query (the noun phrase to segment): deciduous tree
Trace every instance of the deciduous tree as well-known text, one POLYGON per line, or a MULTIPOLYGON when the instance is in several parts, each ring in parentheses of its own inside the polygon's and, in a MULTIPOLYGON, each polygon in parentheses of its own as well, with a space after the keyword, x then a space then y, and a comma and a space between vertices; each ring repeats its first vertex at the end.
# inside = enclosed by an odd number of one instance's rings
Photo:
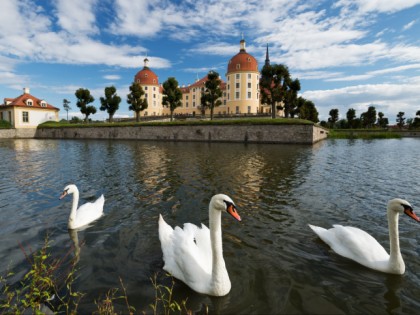
POLYGON ((330 117, 329 116, 328 121, 330 128, 334 128, 335 124, 338 120, 339 116, 339 110, 337 109, 331 109, 329 113, 330 117))
POLYGON ((213 120, 214 108, 222 104, 221 98, 223 93, 220 87, 221 83, 218 72, 210 71, 207 76, 207 80, 205 83, 205 90, 203 94, 201 99, 203 104, 210 109, 210 119, 213 120))
POLYGON ((173 116, 174 110, 182 105, 182 92, 178 85, 178 84, 177 80, 173 77, 169 77, 163 84, 163 93, 162 104, 170 109, 170 118, 171 122, 173 120, 173 116))
POLYGON ((67 121, 69 120, 68 117, 68 112, 71 108, 69 104, 70 104, 70 101, 66 100, 68 99, 63 99, 63 107, 65 111, 66 109, 67 115, 67 121))
POLYGON ((400 129, 403 128, 404 124, 405 124, 405 120, 406 118, 404 117, 405 113, 403 112, 399 112, 397 115, 397 120, 396 118, 397 125, 400 129))
POLYGON ((112 122, 113 117, 115 113, 119 108, 119 105, 121 101, 121 99, 116 93, 116 88, 113 86, 109 86, 111 87, 106 87, 104 90, 105 97, 100 97, 101 106, 99 110, 104 111, 106 110, 109 115, 109 122, 112 122))
POLYGON ((147 99, 143 97, 145 93, 142 88, 138 83, 134 82, 133 82, 129 88, 130 92, 127 96, 127 102, 130 106, 129 105, 129 110, 131 110, 135 112, 136 116, 136 121, 139 122, 140 120, 140 112, 148 108, 148 104, 147 99))
POLYGON ((88 89, 79 88, 75 93, 76 99, 77 97, 77 101, 76 105, 80 108, 81 113, 85 115, 85 122, 89 121, 88 120, 88 116, 91 114, 95 114, 97 110, 95 109, 97 108, 92 105, 87 105, 93 102, 95 100, 88 89))
POLYGON ((289 71, 287 67, 283 65, 279 65, 275 64, 272 65, 268 64, 263 67, 261 72, 260 87, 260 96, 262 104, 266 104, 271 106, 271 117, 276 118, 276 105, 284 104, 286 92, 288 91, 291 80, 289 71))

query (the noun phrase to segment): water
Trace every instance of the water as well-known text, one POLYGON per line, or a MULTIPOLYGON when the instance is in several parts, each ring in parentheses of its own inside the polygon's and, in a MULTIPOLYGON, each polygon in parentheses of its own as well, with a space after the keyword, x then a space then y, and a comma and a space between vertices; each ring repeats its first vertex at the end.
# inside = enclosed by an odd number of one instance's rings
POLYGON ((71 250, 76 235, 81 248, 75 288, 86 293, 79 307, 81 314, 95 310, 93 301, 110 289, 120 287, 120 277, 126 289, 129 301, 138 311, 153 312, 148 305, 153 302, 155 293, 150 278, 157 274, 159 282, 170 285, 162 270, 163 263, 157 229, 159 212, 172 227, 187 222, 208 224, 208 202, 213 194, 223 192, 236 202, 243 222, 238 222, 226 215, 222 219, 224 255, 233 288, 226 297, 212 298, 198 294, 176 281, 174 292, 177 299, 188 299, 188 307, 198 313, 204 313, 207 305, 210 314, 357 314, 416 314, 420 306, 420 266, 419 253, 420 225, 406 216, 400 219, 400 237, 402 254, 407 265, 404 276, 389 275, 373 271, 334 254, 308 227, 308 223, 326 227, 336 223, 356 226, 370 232, 387 250, 389 245, 385 208, 388 200, 395 197, 406 198, 420 213, 419 163, 420 139, 384 140, 327 140, 312 146, 288 145, 261 145, 117 141, 25 140, 0 140, 0 155, 2 159, 0 190, 0 274, 9 269, 17 270, 15 281, 27 271, 28 266, 21 248, 36 250, 42 247, 47 233, 53 241, 51 249, 54 255, 61 257, 71 250), (57 200, 64 186, 71 182, 79 186, 81 202, 94 201, 103 192, 105 196, 105 215, 92 226, 71 236, 66 228, 72 198, 57 200))

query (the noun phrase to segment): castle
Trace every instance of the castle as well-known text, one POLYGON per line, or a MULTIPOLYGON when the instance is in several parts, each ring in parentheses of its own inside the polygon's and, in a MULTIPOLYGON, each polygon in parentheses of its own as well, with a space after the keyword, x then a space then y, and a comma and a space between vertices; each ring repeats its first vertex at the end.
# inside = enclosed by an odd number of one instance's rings
MULTIPOLYGON (((259 85, 260 73, 258 69, 258 62, 253 56, 246 52, 244 38, 240 42, 240 49, 238 53, 229 60, 227 68, 226 81, 221 80, 221 90, 224 92, 221 99, 222 105, 214 108, 214 114, 235 115, 270 113, 271 107, 260 103, 260 95, 259 85)), ((146 57, 144 60, 144 67, 134 76, 134 82, 138 83, 143 89, 148 103, 148 108, 142 112, 142 116, 161 116, 170 114, 170 109, 162 105, 163 89, 158 81, 158 77, 148 66, 149 61, 146 57)), ((187 86, 180 87, 182 94, 182 106, 175 109, 174 115, 189 115, 193 116, 201 114, 200 104, 201 94, 204 90, 208 75, 187 86)), ((267 45, 266 59, 265 64, 269 64, 268 47, 267 45)))

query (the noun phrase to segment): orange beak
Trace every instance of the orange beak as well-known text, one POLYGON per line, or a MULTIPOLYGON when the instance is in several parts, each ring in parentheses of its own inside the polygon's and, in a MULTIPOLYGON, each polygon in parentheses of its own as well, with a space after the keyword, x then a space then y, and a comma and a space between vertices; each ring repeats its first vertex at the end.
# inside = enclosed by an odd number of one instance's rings
POLYGON ((229 205, 227 208, 227 212, 235 218, 236 220, 241 221, 241 219, 237 211, 237 210, 234 205, 229 205))
POLYGON ((406 209, 405 208, 404 213, 413 219, 419 222, 420 222, 420 218, 414 213, 412 209, 406 209))
POLYGON ((59 199, 61 200, 62 199, 68 194, 66 190, 64 191, 63 192, 60 196, 59 199))

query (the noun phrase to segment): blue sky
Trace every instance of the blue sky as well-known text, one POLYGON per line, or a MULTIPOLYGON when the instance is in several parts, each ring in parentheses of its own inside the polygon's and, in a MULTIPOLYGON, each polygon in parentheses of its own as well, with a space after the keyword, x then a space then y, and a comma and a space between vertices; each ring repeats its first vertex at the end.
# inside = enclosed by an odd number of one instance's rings
POLYGON ((163 0, 0 0, 0 99, 21 95, 23 87, 29 87, 32 94, 61 109, 60 117, 67 116, 61 105, 64 97, 71 102, 69 116, 81 116, 76 104, 74 93, 80 87, 89 89, 95 98, 94 104, 99 111, 91 119, 103 119, 108 115, 100 110, 99 96, 103 96, 105 87, 115 85, 122 101, 115 117, 133 117, 126 102, 126 95, 136 73, 142 69, 144 57, 148 56, 150 68, 158 75, 160 84, 173 75, 181 85, 189 84, 206 75, 209 70, 217 70, 224 80, 229 59, 239 51, 239 42, 244 36, 247 51, 258 60, 260 69, 264 62, 266 45, 269 45, 271 62, 288 66, 292 77, 301 80, 300 95, 314 102, 322 119, 327 119, 332 108, 339 108, 340 117, 344 118, 349 108, 355 108, 357 116, 373 105, 394 123, 398 111, 404 111, 407 118, 414 117, 420 106, 420 0, 346 0, 330 1, 250 0, 246 1, 216 0, 189 0, 183 1, 163 0))

